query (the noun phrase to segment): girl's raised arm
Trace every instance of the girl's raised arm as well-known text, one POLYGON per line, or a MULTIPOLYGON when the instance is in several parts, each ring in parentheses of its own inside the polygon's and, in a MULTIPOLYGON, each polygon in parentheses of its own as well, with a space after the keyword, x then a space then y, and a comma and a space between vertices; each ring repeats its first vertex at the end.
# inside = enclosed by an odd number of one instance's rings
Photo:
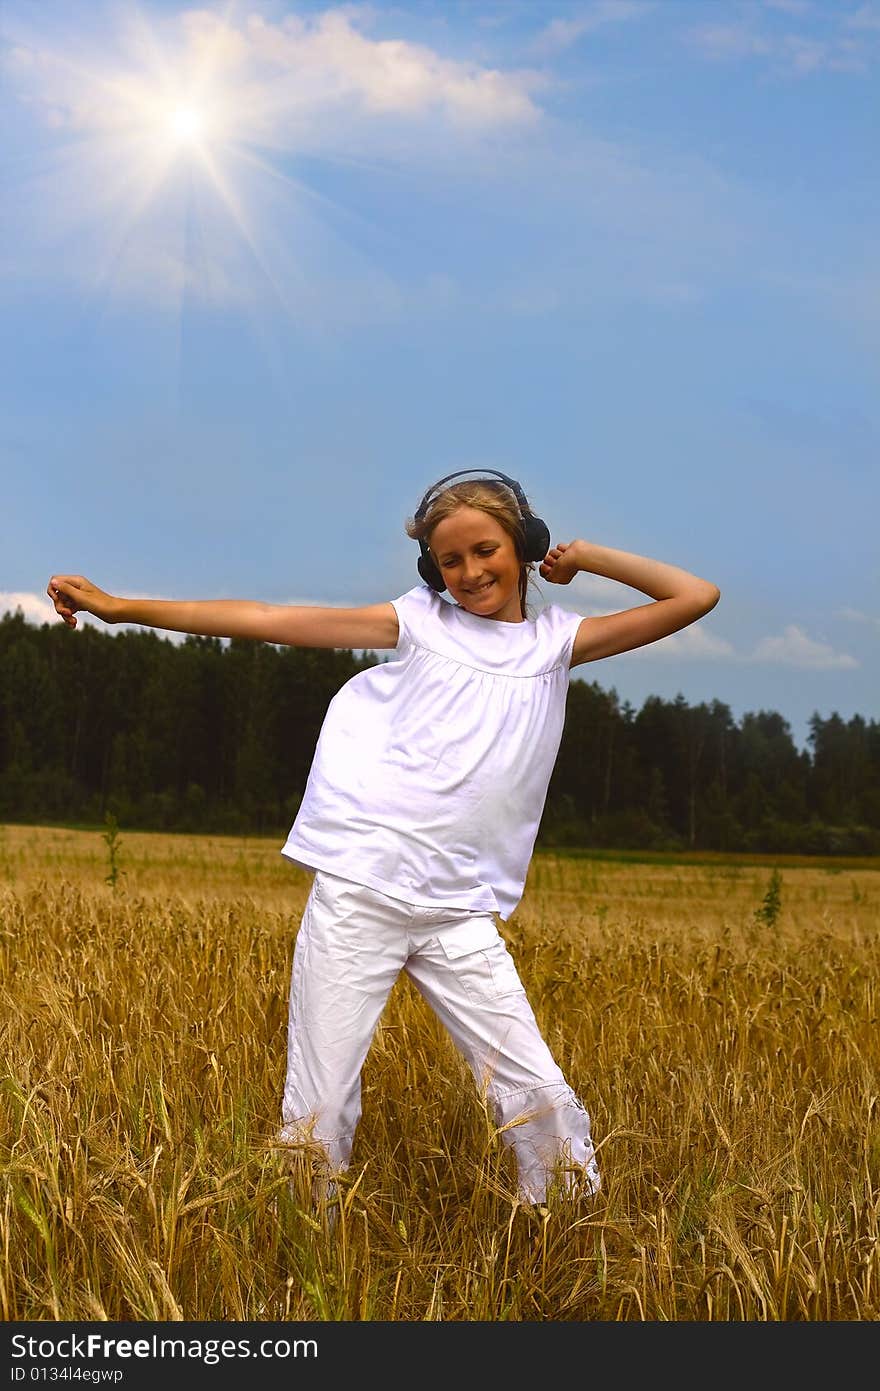
POLYGON ((121 598, 105 592, 80 575, 52 575, 46 590, 62 620, 71 628, 77 626, 76 612, 87 612, 110 624, 126 623, 197 635, 252 639, 294 647, 383 649, 396 647, 398 640, 398 617, 391 602, 356 608, 278 605, 246 600, 212 600, 178 601, 121 598))
POLYGON ((655 602, 605 616, 584 618, 577 631, 570 665, 575 666, 643 646, 682 629, 705 615, 717 604, 721 594, 717 586, 673 565, 582 540, 553 546, 539 568, 542 577, 553 583, 568 584, 578 571, 597 574, 631 586, 650 596, 655 602))

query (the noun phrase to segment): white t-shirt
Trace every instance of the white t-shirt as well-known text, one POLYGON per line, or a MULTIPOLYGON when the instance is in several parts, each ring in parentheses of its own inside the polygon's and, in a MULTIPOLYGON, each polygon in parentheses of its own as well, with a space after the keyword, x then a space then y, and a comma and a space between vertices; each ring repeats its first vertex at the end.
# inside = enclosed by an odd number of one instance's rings
POLYGON ((495 912, 506 920, 520 900, 562 733, 572 647, 582 617, 551 604, 534 620, 515 624, 476 616, 420 585, 392 602, 399 618, 399 637, 394 657, 354 676, 332 698, 320 733, 303 800, 282 852, 301 867, 328 872, 415 904, 495 912))

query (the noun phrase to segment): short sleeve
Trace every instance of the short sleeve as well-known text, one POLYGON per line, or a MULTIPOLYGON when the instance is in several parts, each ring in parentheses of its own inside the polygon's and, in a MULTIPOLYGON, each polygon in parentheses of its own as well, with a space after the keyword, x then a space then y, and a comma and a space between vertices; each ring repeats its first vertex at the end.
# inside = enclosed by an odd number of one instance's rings
POLYGON ((399 629, 398 642, 396 650, 401 656, 418 638, 418 634, 435 598, 433 591, 426 585, 419 585, 390 601, 397 614, 399 629))
POLYGON ((574 643, 583 618, 581 614, 567 610, 557 605, 548 605, 538 616, 537 623, 544 631, 544 635, 559 665, 570 667, 574 643))

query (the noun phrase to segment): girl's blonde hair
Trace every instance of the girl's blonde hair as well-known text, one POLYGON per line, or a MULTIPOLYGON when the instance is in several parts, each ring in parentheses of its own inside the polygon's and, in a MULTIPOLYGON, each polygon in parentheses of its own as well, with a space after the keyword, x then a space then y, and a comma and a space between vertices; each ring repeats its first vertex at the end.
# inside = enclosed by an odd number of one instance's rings
POLYGON ((422 541, 429 546, 434 528, 461 507, 466 506, 484 512, 495 520, 512 539, 520 563, 519 594, 522 617, 527 618, 527 588, 534 566, 524 558, 525 533, 520 506, 514 494, 506 484, 484 479, 477 479, 450 485, 431 501, 421 518, 409 518, 406 523, 406 532, 413 540, 422 541))

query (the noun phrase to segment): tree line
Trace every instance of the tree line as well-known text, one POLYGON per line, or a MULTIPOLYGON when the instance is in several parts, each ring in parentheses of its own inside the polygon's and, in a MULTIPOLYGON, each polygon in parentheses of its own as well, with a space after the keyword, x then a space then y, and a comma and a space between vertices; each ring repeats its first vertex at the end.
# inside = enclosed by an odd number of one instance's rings
MULTIPOLYGON (((323 717, 334 692, 351 676, 381 660, 374 654, 278 647, 249 641, 188 637, 178 644, 147 629, 108 633, 86 626, 74 636, 60 624, 31 625, 19 610, 0 619, 0 820, 98 825, 111 813, 120 826, 143 829, 264 834, 286 833, 299 805, 323 717)), ((539 844, 589 847, 880 854, 880 722, 812 715, 807 751, 797 750, 787 721, 776 711, 750 712, 737 723, 726 703, 647 698, 638 710, 597 684, 578 677, 570 685, 564 733, 539 834, 539 844)))

